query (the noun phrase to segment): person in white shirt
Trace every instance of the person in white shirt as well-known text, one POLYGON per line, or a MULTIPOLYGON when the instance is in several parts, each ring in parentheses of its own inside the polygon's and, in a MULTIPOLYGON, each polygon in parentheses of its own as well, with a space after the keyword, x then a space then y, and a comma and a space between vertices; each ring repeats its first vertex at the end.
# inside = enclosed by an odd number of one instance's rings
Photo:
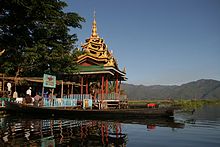
POLYGON ((11 87, 12 87, 11 83, 8 82, 7 84, 8 90, 8 95, 10 98, 11 94, 11 87))
POLYGON ((30 86, 29 88, 26 92, 27 95, 31 96, 31 90, 32 88, 30 86))
POLYGON ((26 91, 26 95, 24 99, 24 103, 29 105, 33 105, 32 101, 33 102, 31 95, 31 87, 28 87, 30 88, 26 91))
POLYGON ((11 92, 11 87, 12 87, 11 83, 7 82, 9 83, 7 83, 8 91, 11 92))

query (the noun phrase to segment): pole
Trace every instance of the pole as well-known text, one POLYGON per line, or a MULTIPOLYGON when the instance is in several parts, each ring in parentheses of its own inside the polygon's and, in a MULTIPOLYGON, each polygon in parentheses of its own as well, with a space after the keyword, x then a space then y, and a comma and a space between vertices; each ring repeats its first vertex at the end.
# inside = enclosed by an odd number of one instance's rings
POLYGON ((71 94, 73 94, 73 83, 71 89, 72 87, 71 91, 71 94))
POLYGON ((103 101, 104 95, 104 75, 102 75, 102 79, 101 92, 101 98, 103 101))
POLYGON ((61 98, 63 98, 63 81, 62 79, 61 88, 61 98))
POLYGON ((42 98, 44 98, 44 85, 42 88, 42 98))
POLYGON ((4 78, 4 73, 3 76, 3 90, 4 92, 4 87, 5 83, 4 78))
POLYGON ((81 78, 81 96, 83 93, 83 75, 81 78))

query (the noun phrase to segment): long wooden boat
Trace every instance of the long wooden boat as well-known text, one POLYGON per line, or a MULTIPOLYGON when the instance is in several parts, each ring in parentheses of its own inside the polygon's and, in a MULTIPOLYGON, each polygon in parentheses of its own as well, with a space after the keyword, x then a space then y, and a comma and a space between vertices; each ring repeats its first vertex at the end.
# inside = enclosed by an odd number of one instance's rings
POLYGON ((86 110, 80 109, 74 109, 71 107, 41 107, 29 105, 20 104, 15 102, 7 102, 6 101, 4 110, 9 113, 19 113, 31 115, 40 115, 56 117, 61 117, 88 118, 127 118, 132 117, 130 118, 136 117, 134 118, 154 117, 172 117, 174 114, 174 109, 172 108, 151 108, 131 109, 100 109, 102 110, 94 109, 84 109, 86 110))

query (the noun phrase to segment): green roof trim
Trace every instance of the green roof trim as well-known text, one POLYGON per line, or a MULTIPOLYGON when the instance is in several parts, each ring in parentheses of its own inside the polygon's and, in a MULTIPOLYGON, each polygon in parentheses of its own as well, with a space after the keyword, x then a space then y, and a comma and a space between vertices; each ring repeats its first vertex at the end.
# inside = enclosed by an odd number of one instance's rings
POLYGON ((78 66, 78 70, 81 71, 85 71, 83 72, 88 71, 98 71, 102 70, 100 71, 105 70, 103 65, 92 65, 90 66, 78 66))

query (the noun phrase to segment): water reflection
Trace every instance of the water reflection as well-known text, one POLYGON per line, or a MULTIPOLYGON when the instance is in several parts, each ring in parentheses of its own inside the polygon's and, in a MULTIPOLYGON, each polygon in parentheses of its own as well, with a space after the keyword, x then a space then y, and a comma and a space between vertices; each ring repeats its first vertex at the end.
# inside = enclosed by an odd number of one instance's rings
POLYGON ((173 118, 161 119, 143 119, 135 120, 137 119, 125 120, 85 120, 51 119, 38 119, 23 117, 7 116, 2 118, 1 119, 1 124, 0 135, 1 139, 0 142, 0 146, 56 146, 126 146, 128 141, 128 135, 124 131, 122 125, 125 124, 139 124, 146 125, 147 130, 154 130, 158 127, 183 128, 185 124, 174 122, 173 118))

